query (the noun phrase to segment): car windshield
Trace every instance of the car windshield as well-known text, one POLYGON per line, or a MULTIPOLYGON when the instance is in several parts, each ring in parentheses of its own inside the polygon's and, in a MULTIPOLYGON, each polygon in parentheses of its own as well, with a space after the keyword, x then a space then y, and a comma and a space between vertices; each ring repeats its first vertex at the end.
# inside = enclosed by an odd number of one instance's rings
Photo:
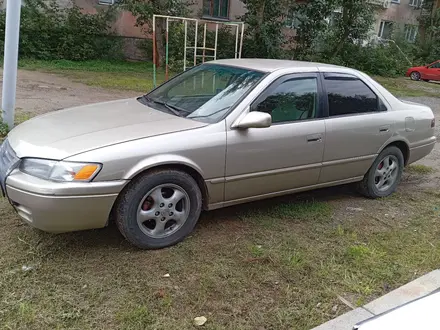
POLYGON ((184 73, 164 84, 145 96, 144 99, 150 105, 158 109, 172 113, 177 115, 195 120, 211 123, 217 122, 233 107, 236 102, 260 81, 264 73, 241 68, 212 64, 204 64, 191 69, 184 73))

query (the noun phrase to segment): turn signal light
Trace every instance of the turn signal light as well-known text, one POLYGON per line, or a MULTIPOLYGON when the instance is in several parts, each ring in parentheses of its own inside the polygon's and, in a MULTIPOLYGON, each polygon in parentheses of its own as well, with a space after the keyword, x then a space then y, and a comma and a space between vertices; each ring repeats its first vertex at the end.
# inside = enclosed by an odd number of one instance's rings
POLYGON ((87 180, 91 178, 96 172, 99 168, 99 166, 97 165, 86 165, 77 172, 74 176, 74 180, 87 180))

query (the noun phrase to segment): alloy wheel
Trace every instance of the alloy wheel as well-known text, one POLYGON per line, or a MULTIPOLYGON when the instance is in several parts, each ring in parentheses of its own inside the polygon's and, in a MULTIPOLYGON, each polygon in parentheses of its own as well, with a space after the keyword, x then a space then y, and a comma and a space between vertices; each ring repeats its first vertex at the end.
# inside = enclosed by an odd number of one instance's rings
POLYGON ((137 222, 139 227, 144 234, 153 238, 163 238, 171 235, 180 229, 188 219, 190 207, 190 198, 184 189, 177 185, 173 184, 163 184, 151 189, 145 196, 138 207, 137 216, 137 222))
POLYGON ((393 155, 389 155, 384 158, 378 165, 375 172, 375 178, 374 176, 375 185, 378 190, 382 192, 386 191, 392 187, 396 181, 398 177, 399 171, 399 165, 397 157, 393 155))

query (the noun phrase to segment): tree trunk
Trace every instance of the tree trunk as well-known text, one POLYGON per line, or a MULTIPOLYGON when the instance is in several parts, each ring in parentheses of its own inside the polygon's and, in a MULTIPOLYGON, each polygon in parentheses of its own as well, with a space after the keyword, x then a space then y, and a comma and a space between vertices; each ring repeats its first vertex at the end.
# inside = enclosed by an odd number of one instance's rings
POLYGON ((333 53, 332 56, 335 57, 339 54, 343 47, 350 33, 350 26, 349 22, 352 14, 350 11, 354 9, 345 5, 344 1, 343 3, 343 15, 342 19, 344 23, 344 27, 341 35, 338 41, 333 49, 333 53))

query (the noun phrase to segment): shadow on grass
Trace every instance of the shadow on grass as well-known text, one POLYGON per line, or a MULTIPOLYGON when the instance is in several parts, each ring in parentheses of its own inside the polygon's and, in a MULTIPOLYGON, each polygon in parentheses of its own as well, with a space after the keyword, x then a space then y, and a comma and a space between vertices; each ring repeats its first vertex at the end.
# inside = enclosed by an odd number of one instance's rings
MULTIPOLYGON (((192 241, 199 241, 205 236, 228 236, 232 230, 249 230, 256 225, 262 225, 266 228, 275 227, 281 219, 292 221, 310 221, 321 220, 331 215, 332 209, 327 202, 342 200, 349 198, 361 198, 350 185, 322 189, 243 204, 207 212, 203 212, 194 232, 190 236, 192 241)), ((60 234, 54 234, 36 231, 37 241, 46 248, 55 247, 51 254, 63 253, 78 253, 92 249, 117 249, 123 252, 141 251, 127 242, 119 232, 115 224, 111 222, 107 228, 60 234)))

